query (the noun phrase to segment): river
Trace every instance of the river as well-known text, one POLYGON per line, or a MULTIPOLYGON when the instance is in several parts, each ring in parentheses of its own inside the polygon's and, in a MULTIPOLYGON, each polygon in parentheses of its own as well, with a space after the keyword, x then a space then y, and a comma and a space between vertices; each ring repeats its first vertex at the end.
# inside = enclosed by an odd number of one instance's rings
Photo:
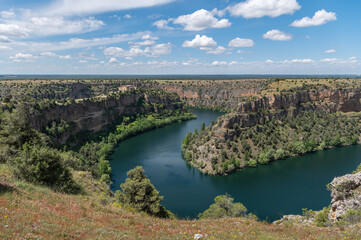
POLYGON ((143 167, 151 181, 164 197, 163 205, 179 217, 186 218, 193 218, 206 209, 212 204, 215 196, 228 193, 238 202, 243 203, 249 211, 257 215, 260 219, 273 221, 286 214, 300 214, 303 208, 318 210, 330 204, 331 196, 325 185, 331 182, 334 177, 351 173, 361 162, 361 145, 332 149, 274 162, 255 168, 250 168, 222 177, 208 176, 202 173, 186 164, 181 155, 181 143, 187 132, 192 131, 196 128, 200 129, 202 123, 204 122, 208 125, 219 117, 222 113, 205 110, 192 110, 198 117, 197 119, 171 125, 142 134, 124 141, 116 148, 111 158, 112 178, 112 191, 119 190, 120 184, 126 180, 126 172, 139 165, 143 167))

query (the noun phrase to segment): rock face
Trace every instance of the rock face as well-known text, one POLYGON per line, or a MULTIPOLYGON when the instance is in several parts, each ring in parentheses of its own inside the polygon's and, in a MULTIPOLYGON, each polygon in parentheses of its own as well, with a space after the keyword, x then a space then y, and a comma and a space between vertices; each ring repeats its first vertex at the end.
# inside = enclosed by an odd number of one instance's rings
POLYGON ((67 122, 73 123, 71 129, 63 134, 62 135, 59 140, 60 143, 65 143, 70 136, 83 131, 87 131, 98 132, 105 126, 112 123, 118 117, 122 115, 141 114, 153 112, 159 112, 161 108, 172 110, 181 108, 183 107, 177 96, 159 92, 149 93, 143 93, 130 92, 112 97, 106 97, 93 100, 83 100, 80 102, 64 106, 62 105, 57 105, 53 108, 49 108, 42 111, 31 116, 31 125, 37 130, 43 130, 50 122, 63 120, 67 122))
POLYGON ((331 209, 329 214, 329 218, 333 221, 340 220, 342 215, 346 214, 347 211, 352 210, 357 210, 361 209, 361 172, 354 174, 350 174, 340 177, 334 179, 331 183, 332 192, 331 195, 332 199, 331 204, 331 209))
POLYGON ((239 104, 237 111, 226 115, 219 120, 221 128, 217 130, 216 135, 221 139, 225 140, 230 139, 233 137, 231 129, 233 129, 235 124, 242 128, 255 126, 273 118, 280 119, 287 116, 292 117, 296 117, 299 113, 307 111, 323 111, 332 113, 337 112, 357 112, 361 111, 361 89, 353 89, 333 90, 326 89, 318 91, 303 91, 294 93, 290 93, 272 96, 264 97, 258 100, 239 104))

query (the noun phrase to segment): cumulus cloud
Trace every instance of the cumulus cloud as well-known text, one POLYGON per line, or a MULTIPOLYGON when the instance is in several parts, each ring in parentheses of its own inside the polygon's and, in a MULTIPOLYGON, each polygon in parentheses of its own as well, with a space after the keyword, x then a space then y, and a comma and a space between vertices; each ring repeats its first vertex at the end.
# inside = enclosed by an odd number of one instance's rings
POLYGON ((45 8, 43 12, 47 12, 50 15, 79 15, 94 14, 122 10, 134 9, 138 8, 151 7, 155 6, 169 3, 174 0, 133 0, 129 1, 119 0, 101 0, 103 1, 95 0, 57 0, 55 3, 45 8))
POLYGON ((254 46, 254 41, 250 39, 246 39, 236 38, 232 40, 231 40, 228 45, 230 47, 250 47, 254 46))
POLYGON ((178 24, 183 26, 185 31, 200 31, 209 28, 227 28, 231 26, 231 24, 228 19, 217 19, 217 18, 213 16, 218 12, 210 12, 204 9, 201 9, 191 14, 185 15, 180 16, 172 21, 174 24, 178 24))
POLYGON ((263 37, 265 39, 269 39, 275 41, 288 41, 292 39, 292 35, 290 34, 288 34, 276 29, 273 29, 264 34, 263 37))
POLYGON ((291 26, 296 27, 302 27, 317 26, 325 24, 328 22, 337 20, 336 13, 332 12, 328 12, 323 9, 318 11, 317 11, 312 18, 306 17, 303 18, 299 20, 294 21, 291 25, 291 26))
POLYGON ((281 15, 288 14, 292 14, 296 11, 300 9, 301 7, 296 0, 266 0, 268 1, 262 0, 246 0, 245 2, 241 2, 235 5, 231 6, 227 8, 231 15, 236 16, 241 16, 245 18, 260 18, 266 16, 273 17, 277 17, 281 15))
POLYGON ((184 42, 182 46, 186 48, 210 48, 215 47, 217 46, 217 42, 211 37, 208 37, 205 35, 200 36, 198 33, 193 40, 189 41, 188 40, 184 42))
POLYGON ((57 56, 55 53, 51 52, 44 52, 40 54, 40 56, 45 57, 53 58, 57 56))
POLYGON ((228 53, 228 54, 230 53, 226 51, 228 50, 226 48, 222 46, 218 46, 217 48, 208 50, 207 51, 206 53, 209 54, 219 55, 228 53))
POLYGON ((133 17, 129 14, 125 14, 124 17, 124 18, 129 19, 133 17))
POLYGON ((211 65, 216 66, 221 66, 228 65, 228 63, 224 61, 213 61, 211 65))
POLYGON ((174 29, 174 28, 168 25, 171 20, 171 19, 167 20, 159 20, 153 23, 152 26, 154 26, 158 28, 159 29, 163 29, 170 30, 174 29))
POLYGON ((106 56, 115 57, 120 57, 128 59, 132 59, 132 58, 141 56, 150 57, 158 57, 158 56, 170 54, 172 50, 172 45, 171 43, 167 43, 165 44, 157 44, 150 47, 142 48, 139 46, 132 46, 127 50, 117 47, 112 47, 106 48, 103 52, 106 56))
POLYGON ((324 53, 335 53, 337 51, 334 49, 331 49, 324 51, 324 53))
POLYGON ((32 55, 33 54, 28 54, 18 53, 14 56, 8 57, 14 61, 12 62, 34 62, 37 57, 32 55))

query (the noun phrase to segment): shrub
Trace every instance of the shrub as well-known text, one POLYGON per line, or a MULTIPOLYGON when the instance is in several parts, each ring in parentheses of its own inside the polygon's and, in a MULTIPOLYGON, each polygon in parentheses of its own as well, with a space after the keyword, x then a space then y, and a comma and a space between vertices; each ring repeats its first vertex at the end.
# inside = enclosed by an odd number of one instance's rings
POLYGON ((150 215, 163 218, 168 218, 173 217, 173 214, 166 210, 161 204, 163 197, 159 196, 159 192, 155 188, 145 174, 145 172, 142 167, 139 166, 127 172, 128 177, 125 183, 121 184, 121 190, 116 191, 116 200, 122 204, 132 208, 139 212, 144 212, 150 215))
POLYGON ((210 206, 209 209, 205 210, 204 212, 199 214, 198 217, 201 219, 212 218, 212 219, 228 217, 238 217, 245 216, 247 212, 246 208, 243 204, 239 203, 233 203, 234 199, 232 198, 227 194, 225 195, 221 195, 216 197, 214 200, 215 203, 210 206))
POLYGON ((331 207, 325 207, 325 208, 315 215, 315 222, 318 227, 326 227, 331 225, 331 222, 328 217, 329 212, 331 207))
POLYGON ((45 147, 35 146, 30 147, 26 142, 23 147, 23 151, 19 155, 19 156, 13 159, 11 163, 13 170, 15 176, 28 182, 34 183, 51 187, 52 188, 57 191, 68 193, 78 193, 80 190, 80 186, 76 184, 72 177, 72 175, 70 171, 64 164, 61 153, 57 150, 45 147))

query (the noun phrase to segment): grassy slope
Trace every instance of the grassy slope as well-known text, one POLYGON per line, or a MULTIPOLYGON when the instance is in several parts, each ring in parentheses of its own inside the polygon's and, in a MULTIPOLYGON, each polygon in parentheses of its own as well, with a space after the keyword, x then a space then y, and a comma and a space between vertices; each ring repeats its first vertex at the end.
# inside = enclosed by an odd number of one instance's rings
POLYGON ((105 186, 98 182, 91 180, 87 173, 77 173, 76 177, 85 187, 86 194, 75 196, 55 193, 47 188, 36 186, 12 179, 9 169, 5 165, 0 165, 0 182, 2 190, 0 194, 0 239, 193 239, 196 233, 203 234, 204 239, 337 239, 352 239, 361 238, 361 233, 357 233, 357 229, 343 231, 336 229, 309 227, 292 225, 282 226, 258 222, 248 219, 229 219, 193 221, 189 220, 168 220, 158 219, 123 209, 120 205, 108 202, 101 195, 107 191, 105 186))

